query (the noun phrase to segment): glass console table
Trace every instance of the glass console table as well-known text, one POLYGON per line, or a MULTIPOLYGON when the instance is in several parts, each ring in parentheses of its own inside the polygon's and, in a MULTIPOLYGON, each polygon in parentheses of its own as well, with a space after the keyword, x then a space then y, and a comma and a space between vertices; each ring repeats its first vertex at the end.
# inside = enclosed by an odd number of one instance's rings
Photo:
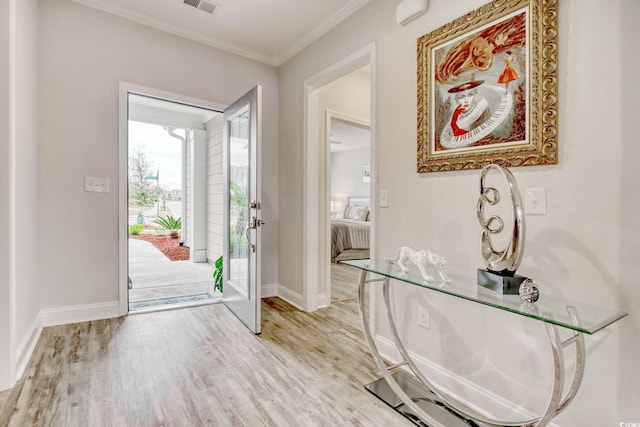
POLYGON ((384 378, 367 386, 368 389, 419 426, 440 427, 470 426, 493 427, 518 426, 545 426, 571 403, 580 386, 584 372, 585 353, 584 334, 593 334, 622 318, 628 313, 584 305, 578 305, 556 299, 547 299, 543 297, 536 303, 524 303, 518 295, 503 295, 479 286, 472 280, 455 280, 447 284, 440 281, 426 282, 412 264, 408 273, 404 273, 392 262, 383 259, 363 260, 341 261, 342 264, 360 269, 358 296, 359 309, 364 335, 376 364, 384 378), (440 389, 421 373, 414 363, 401 339, 396 326, 389 297, 390 280, 399 281, 541 321, 545 325, 551 345, 554 369, 553 382, 546 408, 540 416, 533 419, 510 421, 492 419, 482 414, 440 389), (365 287, 369 284, 382 284, 387 318, 396 346, 403 360, 391 366, 386 365, 375 343, 365 309, 365 287), (575 366, 570 386, 564 391, 565 374, 564 365, 564 348, 575 345, 575 366), (567 339, 561 340, 558 327, 570 330, 573 334, 567 339), (413 376, 400 369, 405 366, 412 372, 413 376))

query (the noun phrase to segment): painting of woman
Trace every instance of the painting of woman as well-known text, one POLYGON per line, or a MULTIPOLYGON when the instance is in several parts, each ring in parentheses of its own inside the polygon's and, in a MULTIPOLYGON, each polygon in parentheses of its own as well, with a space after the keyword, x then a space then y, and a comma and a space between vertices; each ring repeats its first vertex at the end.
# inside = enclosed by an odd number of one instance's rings
POLYGON ((509 85, 510 82, 518 79, 519 75, 517 71, 513 66, 515 59, 511 55, 512 51, 506 51, 505 54, 505 60, 504 58, 505 67, 501 74, 500 74, 497 82, 505 84, 505 93, 509 92, 508 91, 509 85))

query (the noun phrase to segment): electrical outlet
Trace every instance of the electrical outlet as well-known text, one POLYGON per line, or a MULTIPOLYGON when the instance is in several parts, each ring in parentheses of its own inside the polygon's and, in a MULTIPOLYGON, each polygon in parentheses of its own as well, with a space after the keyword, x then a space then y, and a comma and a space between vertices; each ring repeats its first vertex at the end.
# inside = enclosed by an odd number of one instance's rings
POLYGON ((525 194, 526 198, 525 203, 525 213, 529 215, 546 215, 546 192, 545 188, 533 188, 531 189, 525 189, 525 194))
POLYGON ((430 327, 430 314, 429 309, 425 308, 426 307, 419 306, 418 309, 418 326, 423 327, 421 328, 429 329, 430 327))

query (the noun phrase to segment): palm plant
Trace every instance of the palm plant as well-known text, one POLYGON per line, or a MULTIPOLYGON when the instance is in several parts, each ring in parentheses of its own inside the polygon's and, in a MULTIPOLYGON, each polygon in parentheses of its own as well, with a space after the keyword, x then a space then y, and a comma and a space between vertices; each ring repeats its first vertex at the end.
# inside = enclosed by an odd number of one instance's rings
POLYGON ((181 217, 174 217, 170 215, 165 216, 167 217, 160 217, 156 218, 153 222, 158 225, 164 229, 168 230, 171 237, 178 237, 178 233, 181 228, 181 217))

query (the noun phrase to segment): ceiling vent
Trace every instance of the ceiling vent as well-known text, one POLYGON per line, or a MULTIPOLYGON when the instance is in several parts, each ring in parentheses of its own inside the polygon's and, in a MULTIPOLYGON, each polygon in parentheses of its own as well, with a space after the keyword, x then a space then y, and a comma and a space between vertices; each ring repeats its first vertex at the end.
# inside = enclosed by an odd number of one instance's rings
POLYGON ((191 6, 211 14, 215 11, 218 6, 217 4, 212 2, 208 0, 183 0, 184 4, 191 6))

